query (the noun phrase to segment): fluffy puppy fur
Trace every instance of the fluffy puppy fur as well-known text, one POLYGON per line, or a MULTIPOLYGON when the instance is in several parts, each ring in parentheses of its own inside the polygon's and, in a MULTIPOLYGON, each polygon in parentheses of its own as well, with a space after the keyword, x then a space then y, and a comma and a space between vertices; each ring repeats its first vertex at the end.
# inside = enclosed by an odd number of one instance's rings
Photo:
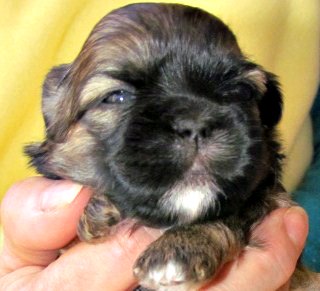
POLYGON ((275 127, 281 117, 282 105, 281 94, 275 76, 249 60, 242 54, 235 37, 226 25, 217 18, 199 9, 175 4, 134 4, 111 12, 96 25, 74 62, 53 68, 46 78, 43 88, 43 111, 46 127, 46 138, 44 142, 27 146, 26 151, 37 170, 46 177, 69 179, 93 188, 94 194, 79 223, 79 235, 82 240, 95 241, 107 236, 111 227, 126 218, 134 218, 139 224, 166 228, 164 234, 143 253, 136 263, 134 273, 144 287, 159 290, 195 290, 196 286, 211 278, 224 263, 238 255, 246 245, 251 244, 250 231, 270 210, 293 204, 281 184, 281 155, 275 127))

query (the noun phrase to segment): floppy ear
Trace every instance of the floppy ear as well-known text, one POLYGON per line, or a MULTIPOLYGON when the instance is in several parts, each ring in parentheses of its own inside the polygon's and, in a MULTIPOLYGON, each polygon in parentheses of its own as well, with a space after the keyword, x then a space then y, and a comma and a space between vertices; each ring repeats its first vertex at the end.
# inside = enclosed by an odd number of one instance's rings
POLYGON ((61 110, 61 99, 64 98, 66 91, 66 77, 70 69, 70 64, 64 64, 52 68, 50 72, 47 75, 43 85, 42 98, 42 110, 44 119, 48 137, 49 136, 53 135, 52 128, 52 124, 56 123, 59 113, 61 110))
POLYGON ((260 116, 263 125, 269 128, 274 127, 280 120, 282 116, 282 110, 283 106, 282 95, 280 88, 279 83, 276 78, 276 76, 270 73, 266 72, 266 81, 265 86, 266 88, 258 105, 259 106, 260 116))
POLYGON ((258 106, 261 120, 262 124, 268 128, 272 128, 280 121, 282 114, 282 106, 283 108, 282 96, 279 84, 275 75, 265 71, 259 67, 249 70, 245 75, 261 94, 258 100, 258 106))

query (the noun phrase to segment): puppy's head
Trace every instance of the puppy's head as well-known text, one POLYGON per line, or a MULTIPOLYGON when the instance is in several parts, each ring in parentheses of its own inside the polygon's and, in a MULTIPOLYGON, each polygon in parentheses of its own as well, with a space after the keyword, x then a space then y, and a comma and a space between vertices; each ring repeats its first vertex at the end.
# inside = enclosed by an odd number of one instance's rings
POLYGON ((46 78, 43 90, 43 110, 47 131, 47 138, 43 143, 29 146, 26 151, 39 172, 49 177, 70 179, 93 187, 96 191, 107 195, 125 216, 135 217, 153 225, 191 222, 212 215, 220 216, 235 210, 238 205, 249 197, 267 179, 274 176, 273 170, 277 163, 277 145, 273 139, 273 129, 281 117, 281 96, 275 78, 257 65, 248 61, 242 54, 232 33, 219 19, 199 9, 173 4, 135 4, 113 11, 97 24, 74 63, 53 68, 46 78))

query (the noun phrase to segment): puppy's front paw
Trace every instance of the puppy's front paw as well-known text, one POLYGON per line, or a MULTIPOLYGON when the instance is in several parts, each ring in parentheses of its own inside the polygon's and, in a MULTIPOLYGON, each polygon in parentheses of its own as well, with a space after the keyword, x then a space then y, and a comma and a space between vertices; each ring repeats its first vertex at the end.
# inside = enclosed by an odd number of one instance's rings
POLYGON ((185 291, 190 290, 197 290, 200 285, 205 281, 213 276, 217 268, 217 264, 212 255, 211 249, 206 246, 197 245, 197 242, 186 238, 180 237, 176 240, 174 235, 164 235, 150 246, 141 256, 135 264, 134 273, 139 280, 142 286, 155 290, 185 291))
POLYGON ((109 234, 111 226, 115 225, 121 220, 121 216, 118 210, 109 200, 106 195, 100 194, 96 194, 91 197, 80 219, 77 230, 79 238, 83 241, 92 242, 97 242, 105 238, 109 234))

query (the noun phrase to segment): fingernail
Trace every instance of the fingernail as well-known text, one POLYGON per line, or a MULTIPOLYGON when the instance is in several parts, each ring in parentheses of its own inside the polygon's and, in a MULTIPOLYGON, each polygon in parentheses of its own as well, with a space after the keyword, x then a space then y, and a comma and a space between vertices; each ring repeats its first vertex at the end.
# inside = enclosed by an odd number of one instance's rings
POLYGON ((158 239, 165 231, 164 229, 157 229, 146 227, 144 227, 145 232, 149 235, 150 235, 150 237, 154 239, 158 239))
POLYGON ((284 223, 289 237, 295 246, 299 249, 300 249, 304 246, 308 231, 308 218, 306 213, 304 209, 300 207, 296 206, 289 208, 284 215, 284 223))
POLYGON ((83 186, 70 181, 64 180, 60 180, 54 181, 42 192, 42 198, 40 204, 40 209, 43 211, 52 211, 56 209, 62 208, 72 203, 77 196, 81 190, 83 186))

